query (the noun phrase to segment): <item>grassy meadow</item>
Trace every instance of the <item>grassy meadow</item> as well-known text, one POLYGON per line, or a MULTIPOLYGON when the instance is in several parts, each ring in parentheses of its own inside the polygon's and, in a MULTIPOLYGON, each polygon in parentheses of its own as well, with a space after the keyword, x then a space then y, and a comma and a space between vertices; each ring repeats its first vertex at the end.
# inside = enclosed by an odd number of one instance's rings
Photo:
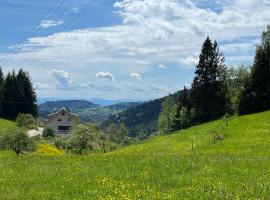
MULTIPOLYGON (((114 199, 214 199, 269 199, 270 191, 270 111, 258 114, 229 119, 228 126, 224 120, 220 120, 197 126, 171 135, 154 137, 141 144, 132 145, 106 154, 94 153, 80 156, 76 155, 68 155, 52 146, 45 143, 39 144, 37 151, 31 154, 17 157, 13 152, 0 152, 0 199, 18 199, 22 200, 27 199, 114 199), (213 132, 224 136, 224 140, 213 142, 213 132)), ((0 134, 9 126, 14 126, 11 122, 0 120, 0 134)))

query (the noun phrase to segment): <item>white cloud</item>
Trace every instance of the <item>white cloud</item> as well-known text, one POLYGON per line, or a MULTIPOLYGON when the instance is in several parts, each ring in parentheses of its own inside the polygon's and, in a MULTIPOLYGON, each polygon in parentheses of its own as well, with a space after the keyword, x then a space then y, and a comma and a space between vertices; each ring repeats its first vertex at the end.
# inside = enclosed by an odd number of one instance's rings
MULTIPOLYGON (((99 72, 96 77, 99 79, 104 78, 108 80, 115 80, 112 74, 116 74, 120 77, 121 72, 125 80, 127 72, 135 72, 139 74, 145 74, 153 69, 166 67, 159 63, 170 63, 171 66, 179 66, 192 69, 196 63, 201 49, 202 44, 207 35, 217 40, 220 45, 220 49, 224 52, 226 59, 231 64, 246 62, 250 62, 253 58, 255 46, 261 33, 269 22, 270 16, 269 8, 270 6, 270 0, 213 0, 212 2, 220 8, 218 12, 208 7, 199 6, 198 2, 203 2, 199 0, 120 0, 114 5, 117 12, 122 18, 122 23, 112 26, 75 30, 67 32, 56 33, 47 37, 41 37, 29 38, 27 43, 23 44, 21 53, 17 53, 14 59, 19 63, 22 59, 31 62, 39 62, 48 66, 52 63, 59 64, 62 68, 75 64, 78 68, 76 72, 82 77, 88 78, 90 73, 95 74, 99 70, 101 66, 111 66, 103 70, 110 72, 99 72), (30 56, 35 52, 37 48, 41 50, 34 56, 30 56)), ((72 85, 71 79, 62 85, 72 85)), ((159 95, 166 94, 164 89, 159 95)), ((169 68, 173 71, 173 67, 169 68)))
POLYGON ((169 69, 163 64, 159 64, 158 67, 160 69, 169 69))
POLYGON ((50 89, 50 86, 49 85, 45 83, 35 82, 34 84, 34 88, 38 90, 49 89, 50 89))
POLYGON ((80 9, 79 6, 75 6, 71 8, 70 8, 69 12, 76 14, 80 13, 80 9))
MULTIPOLYGON (((102 62, 126 67, 126 63, 135 63, 139 61, 141 64, 141 72, 148 70, 151 65, 144 63, 152 63, 179 62, 192 68, 194 59, 189 56, 198 55, 203 41, 207 35, 209 35, 223 44, 227 41, 236 41, 242 38, 259 37, 262 31, 269 22, 270 14, 268 9, 269 1, 249 0, 250 1, 238 0, 220 1, 216 1, 222 8, 221 12, 217 13, 210 9, 198 7, 195 0, 158 0, 160 1, 152 0, 126 0, 115 3, 115 7, 123 20, 123 24, 113 26, 98 28, 91 28, 69 32, 57 33, 48 37, 30 38, 28 44, 24 45, 27 51, 35 50, 38 47, 42 47, 41 51, 34 58, 48 60, 52 59, 69 62, 69 61, 97 63, 102 62), (91 58, 87 55, 92 55, 91 58)), ((238 54, 246 55, 247 53, 240 44, 238 54)), ((46 27, 55 24, 54 22, 45 23, 46 27)), ((21 56, 29 56, 25 51, 21 56)))
POLYGON ((141 74, 135 73, 130 73, 130 77, 131 77, 138 80, 142 80, 141 74))
POLYGON ((182 66, 186 67, 195 66, 197 64, 198 60, 199 59, 195 56, 188 56, 188 57, 180 59, 178 61, 181 67, 182 66))
POLYGON ((97 79, 106 79, 110 81, 116 80, 114 78, 114 76, 109 72, 105 72, 101 71, 96 74, 97 79))
POLYGON ((64 21, 60 20, 61 21, 46 20, 42 20, 40 24, 40 28, 41 27, 45 29, 52 27, 57 26, 64 24, 64 21))
POLYGON ((57 86, 59 89, 70 90, 75 88, 75 85, 71 78, 70 74, 67 72, 63 70, 60 70, 54 69, 52 70, 47 70, 47 73, 53 77, 55 79, 57 86))

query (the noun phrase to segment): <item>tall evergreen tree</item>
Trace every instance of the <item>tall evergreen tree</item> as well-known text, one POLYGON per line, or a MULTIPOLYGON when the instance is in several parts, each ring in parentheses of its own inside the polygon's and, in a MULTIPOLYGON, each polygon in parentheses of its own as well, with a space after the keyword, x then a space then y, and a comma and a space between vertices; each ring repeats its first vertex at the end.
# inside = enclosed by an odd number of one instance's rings
POLYGON ((228 104, 224 74, 226 67, 224 63, 224 58, 221 52, 220 53, 216 40, 213 44, 208 36, 203 45, 199 59, 199 63, 196 67, 195 76, 192 86, 192 104, 196 111, 197 115, 197 121, 202 122, 214 119, 223 116, 226 112, 228 104))
POLYGON ((255 58, 251 73, 251 80, 246 82, 245 89, 242 93, 239 108, 239 114, 245 114, 249 113, 258 112, 270 109, 270 26, 268 26, 266 31, 263 32, 262 36, 262 40, 261 44, 257 46, 255 58))
POLYGON ((22 101, 20 108, 21 113, 26 113, 30 114, 35 117, 37 116, 37 105, 36 94, 33 87, 29 74, 21 69, 20 69, 17 76, 17 83, 20 95, 21 95, 21 103, 22 101))
POLYGON ((4 81, 4 76, 1 66, 0 69, 0 117, 2 117, 2 89, 4 81))
POLYGON ((4 76, 1 66, 0 68, 0 86, 3 84, 4 80, 4 76))
POLYGON ((3 95, 2 103, 3 115, 6 118, 10 119, 14 119, 16 118, 19 111, 16 103, 17 101, 17 91, 16 76, 15 71, 12 72, 7 74, 3 87, 2 95, 3 95))
POLYGON ((30 115, 37 116, 37 112, 36 95, 32 85, 31 80, 27 72, 24 72, 21 68, 16 76, 15 71, 11 72, 13 73, 8 73, 8 74, 5 81, 4 81, 2 93, 3 99, 2 97, 3 116, 6 118, 11 119, 15 119, 19 113, 32 114, 30 115))

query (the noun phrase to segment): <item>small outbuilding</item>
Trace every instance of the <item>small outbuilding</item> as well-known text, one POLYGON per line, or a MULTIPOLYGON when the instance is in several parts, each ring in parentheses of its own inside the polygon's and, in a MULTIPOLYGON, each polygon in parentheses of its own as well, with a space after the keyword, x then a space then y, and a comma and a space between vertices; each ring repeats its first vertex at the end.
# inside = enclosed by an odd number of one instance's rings
POLYGON ((60 110, 48 115, 48 120, 46 124, 46 126, 50 127, 51 128, 58 134, 69 134, 71 130, 79 124, 79 118, 76 114, 72 113, 71 113, 69 109, 64 107, 65 108, 61 108, 60 110))

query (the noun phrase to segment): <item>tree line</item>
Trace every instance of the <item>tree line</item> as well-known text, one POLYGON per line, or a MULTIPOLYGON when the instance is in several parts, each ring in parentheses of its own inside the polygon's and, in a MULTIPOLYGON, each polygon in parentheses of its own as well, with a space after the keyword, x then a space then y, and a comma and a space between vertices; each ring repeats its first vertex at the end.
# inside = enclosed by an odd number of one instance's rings
POLYGON ((17 117, 19 113, 25 113, 30 114, 35 117, 37 116, 37 107, 36 94, 33 87, 29 73, 21 69, 17 73, 13 70, 12 72, 9 72, 5 77, 2 70, 0 67, 0 117, 13 120, 17 117))
POLYGON ((208 36, 203 44, 199 58, 199 62, 196 66, 195 75, 193 82, 190 88, 185 87, 180 93, 177 103, 174 103, 172 95, 170 95, 162 102, 162 109, 158 121, 158 127, 161 132, 166 133, 186 128, 196 124, 218 119, 227 114, 237 114, 241 115, 264 111, 270 109, 270 26, 268 26, 266 31, 263 32, 261 44, 257 45, 254 63, 251 67, 240 66, 236 68, 228 68, 225 64, 225 58, 220 50, 216 41, 212 42, 208 36))

